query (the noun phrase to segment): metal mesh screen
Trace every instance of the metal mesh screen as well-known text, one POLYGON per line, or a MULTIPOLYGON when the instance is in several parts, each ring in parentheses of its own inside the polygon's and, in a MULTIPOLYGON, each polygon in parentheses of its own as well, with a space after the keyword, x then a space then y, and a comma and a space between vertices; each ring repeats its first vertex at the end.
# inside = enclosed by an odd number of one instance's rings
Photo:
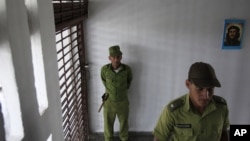
POLYGON ((64 137, 66 141, 88 141, 88 120, 87 95, 86 88, 87 84, 85 76, 84 61, 84 56, 83 35, 82 22, 77 24, 63 29, 56 32, 56 42, 58 65, 59 78, 62 109, 63 123, 64 133, 64 137))

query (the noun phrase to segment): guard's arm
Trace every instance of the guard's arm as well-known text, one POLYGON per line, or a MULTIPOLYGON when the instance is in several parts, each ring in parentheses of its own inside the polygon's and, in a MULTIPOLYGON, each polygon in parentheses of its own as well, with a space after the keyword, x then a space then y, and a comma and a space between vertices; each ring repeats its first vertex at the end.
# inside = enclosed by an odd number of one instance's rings
POLYGON ((159 140, 155 137, 154 136, 154 141, 161 141, 159 140))
POLYGON ((223 130, 222 132, 220 141, 229 141, 229 137, 228 132, 227 130, 223 130))
POLYGON ((154 141, 164 141, 169 140, 173 130, 173 126, 174 120, 172 114, 171 116, 171 112, 168 106, 166 106, 163 110, 159 118, 153 131, 154 139, 154 141))
POLYGON ((229 137, 229 129, 230 131, 229 126, 230 126, 229 119, 228 117, 229 113, 228 107, 226 107, 226 111, 224 125, 221 135, 221 137, 220 141, 229 141, 230 140, 229 137))
POLYGON ((129 66, 128 68, 128 79, 127 77, 128 88, 130 88, 131 82, 133 78, 133 75, 132 70, 129 66))
POLYGON ((102 82, 106 89, 107 84, 106 86, 106 80, 105 71, 105 67, 104 65, 101 69, 101 78, 102 82))

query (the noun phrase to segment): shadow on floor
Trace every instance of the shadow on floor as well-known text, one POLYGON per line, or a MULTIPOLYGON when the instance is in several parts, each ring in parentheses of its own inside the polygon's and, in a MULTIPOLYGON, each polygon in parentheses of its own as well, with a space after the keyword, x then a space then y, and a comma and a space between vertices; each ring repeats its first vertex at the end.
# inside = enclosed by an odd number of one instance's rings
MULTIPOLYGON (((153 135, 150 133, 129 133, 129 141, 153 141, 153 135)), ((90 141, 104 141, 104 138, 103 133, 93 133, 95 134, 91 134, 89 140, 90 141)), ((118 135, 119 134, 115 134, 114 139, 114 141, 120 141, 118 135)))

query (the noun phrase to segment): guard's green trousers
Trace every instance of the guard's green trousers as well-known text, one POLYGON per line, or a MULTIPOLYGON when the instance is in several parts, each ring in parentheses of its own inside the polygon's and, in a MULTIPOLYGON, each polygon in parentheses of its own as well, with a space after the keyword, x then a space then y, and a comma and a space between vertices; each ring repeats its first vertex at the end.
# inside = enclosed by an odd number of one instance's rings
POLYGON ((116 102, 112 101, 108 99, 105 103, 104 106, 103 114, 104 116, 104 133, 105 141, 113 141, 114 127, 114 123, 117 115, 119 121, 120 127, 119 138, 120 136, 121 141, 128 141, 128 124, 129 106, 129 102, 127 99, 122 101, 116 102))

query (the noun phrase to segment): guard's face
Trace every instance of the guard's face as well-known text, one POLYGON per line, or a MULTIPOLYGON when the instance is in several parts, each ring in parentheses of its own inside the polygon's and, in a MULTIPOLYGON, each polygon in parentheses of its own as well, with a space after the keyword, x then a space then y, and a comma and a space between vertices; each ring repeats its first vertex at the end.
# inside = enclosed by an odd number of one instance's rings
POLYGON ((116 69, 118 68, 121 62, 122 56, 123 55, 118 55, 120 56, 109 56, 109 60, 110 60, 113 68, 116 69))
POLYGON ((188 80, 187 79, 186 84, 189 90, 190 94, 190 99, 192 103, 195 107, 203 109, 208 105, 212 98, 214 91, 214 87, 207 87, 201 88, 197 86, 193 83, 188 80))

